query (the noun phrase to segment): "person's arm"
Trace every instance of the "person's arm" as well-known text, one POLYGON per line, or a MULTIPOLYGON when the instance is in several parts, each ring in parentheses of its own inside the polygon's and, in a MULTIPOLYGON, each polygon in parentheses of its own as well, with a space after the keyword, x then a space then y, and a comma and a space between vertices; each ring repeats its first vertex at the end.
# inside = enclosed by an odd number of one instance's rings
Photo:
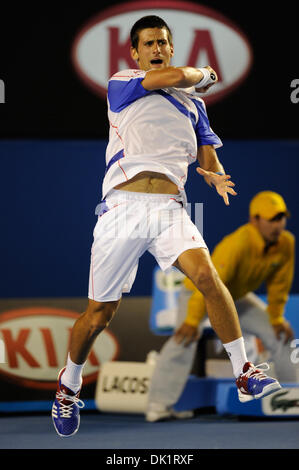
POLYGON ((142 82, 142 86, 147 90, 153 90, 171 87, 186 88, 195 86, 200 87, 201 92, 207 91, 213 84, 217 83, 218 80, 216 72, 209 66, 199 69, 192 67, 176 67, 170 66, 162 69, 153 70, 149 70, 142 82))
MULTIPOLYGON (((225 171, 223 167, 218 158, 216 151, 212 145, 203 145, 198 148, 197 159, 199 164, 202 169, 216 173, 221 173, 225 174, 225 171)), ((211 186, 212 185, 210 176, 204 176, 205 181, 211 186)))
POLYGON ((284 333, 286 342, 294 336, 293 331, 289 324, 284 317, 284 312, 285 306, 293 280, 294 270, 295 246, 295 239, 290 237, 288 249, 285 255, 285 261, 266 282, 267 287, 268 307, 268 311, 270 322, 275 332, 277 337, 279 337, 281 333, 284 333))
POLYGON ((203 145, 199 147, 197 156, 200 167, 197 167, 196 170, 200 175, 204 177, 205 180, 211 187, 212 183, 215 187, 219 195, 222 196, 226 205, 229 205, 228 193, 232 195, 237 195, 233 188, 236 185, 230 180, 231 176, 226 174, 222 165, 219 161, 217 154, 213 145, 203 145))
POLYGON ((204 177, 205 181, 211 186, 213 184, 216 188, 217 192, 222 196, 226 205, 229 205, 228 194, 234 195, 238 194, 231 188, 236 185, 228 179, 230 179, 230 175, 225 175, 225 171, 217 156, 216 149, 223 145, 221 139, 215 134, 210 125, 205 104, 202 99, 194 97, 192 100, 197 109, 198 115, 195 131, 197 139, 198 150, 197 155, 198 162, 200 166, 196 169, 199 174, 204 177))

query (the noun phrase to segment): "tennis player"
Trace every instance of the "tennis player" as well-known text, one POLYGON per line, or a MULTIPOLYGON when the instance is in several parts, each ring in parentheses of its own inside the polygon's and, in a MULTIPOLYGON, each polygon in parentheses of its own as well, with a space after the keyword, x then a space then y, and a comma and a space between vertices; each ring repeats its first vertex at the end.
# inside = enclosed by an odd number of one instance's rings
POLYGON ((74 435, 79 427, 79 410, 84 404, 79 398, 82 381, 82 371, 94 341, 112 319, 120 303, 123 292, 129 292, 135 279, 139 259, 145 251, 149 251, 156 259, 163 271, 173 265, 185 273, 188 277, 204 295, 210 322, 230 355, 235 376, 243 378, 241 395, 247 397, 262 396, 280 388, 277 381, 267 376, 248 363, 237 313, 231 295, 220 279, 213 265, 206 245, 201 235, 188 216, 185 208, 186 196, 184 191, 189 165, 198 161, 197 173, 204 177, 207 183, 214 186, 226 205, 230 203, 228 195, 236 195, 232 182, 219 161, 215 150, 223 144, 211 129, 203 100, 187 92, 190 87, 204 93, 217 82, 217 74, 212 68, 172 67, 171 62, 174 52, 171 32, 167 24, 157 16, 146 16, 136 22, 131 31, 131 55, 138 65, 138 69, 123 70, 111 77, 108 86, 108 118, 111 126, 106 156, 107 167, 102 189, 103 198, 98 211, 98 220, 94 230, 94 238, 91 253, 88 305, 86 310, 75 323, 72 331, 70 349, 66 367, 60 372, 56 397, 52 410, 52 416, 56 432, 63 437, 74 435))

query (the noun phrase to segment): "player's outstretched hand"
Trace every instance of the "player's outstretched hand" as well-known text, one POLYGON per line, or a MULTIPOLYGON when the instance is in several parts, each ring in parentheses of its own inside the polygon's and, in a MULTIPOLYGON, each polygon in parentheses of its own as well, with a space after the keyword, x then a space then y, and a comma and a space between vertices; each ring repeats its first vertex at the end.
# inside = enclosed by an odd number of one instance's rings
POLYGON ((238 195, 233 188, 236 184, 230 181, 231 175, 220 175, 216 173, 209 171, 203 169, 197 166, 196 171, 202 176, 204 176, 206 181, 210 184, 214 185, 219 195, 222 196, 226 205, 229 205, 228 193, 234 196, 238 195))

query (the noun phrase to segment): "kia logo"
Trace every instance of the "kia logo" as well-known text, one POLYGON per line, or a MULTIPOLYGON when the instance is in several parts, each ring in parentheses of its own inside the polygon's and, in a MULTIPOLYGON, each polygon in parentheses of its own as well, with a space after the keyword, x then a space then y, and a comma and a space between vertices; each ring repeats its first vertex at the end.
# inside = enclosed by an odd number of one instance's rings
MULTIPOLYGON (((5 349, 5 363, 0 363, 0 376, 9 381, 25 387, 44 389, 56 389, 58 371, 65 366, 70 342, 70 336, 73 324, 80 315, 74 311, 44 307, 33 307, 4 312, 0 314, 0 337, 5 349)), ((115 360, 120 352, 117 340, 109 330, 105 329, 95 343, 83 371, 84 385, 96 381, 101 364, 107 361, 115 360)))
POLYGON ((162 1, 158 3, 153 1, 130 2, 111 7, 93 18, 77 33, 72 49, 72 62, 77 73, 85 85, 102 98, 106 99, 107 83, 110 77, 119 70, 138 67, 130 55, 130 29, 139 18, 150 14, 154 14, 162 17, 172 30, 175 52, 172 65, 177 66, 186 65, 196 67, 210 65, 217 73, 219 81, 209 92, 205 97, 205 102, 209 104, 219 100, 239 86, 244 80, 248 74, 252 64, 253 56, 251 47, 245 35, 235 24, 218 12, 207 7, 187 2, 162 1))

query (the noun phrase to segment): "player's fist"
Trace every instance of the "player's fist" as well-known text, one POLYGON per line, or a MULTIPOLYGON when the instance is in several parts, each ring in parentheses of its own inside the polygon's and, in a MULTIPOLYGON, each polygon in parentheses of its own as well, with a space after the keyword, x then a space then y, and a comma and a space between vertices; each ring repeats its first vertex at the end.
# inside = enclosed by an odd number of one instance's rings
POLYGON ((195 87, 195 91, 199 93, 206 93, 210 88, 212 86, 218 82, 218 78, 217 74, 213 68, 209 66, 207 66, 203 68, 206 69, 209 73, 208 75, 207 72, 200 83, 199 81, 198 87, 195 87))

